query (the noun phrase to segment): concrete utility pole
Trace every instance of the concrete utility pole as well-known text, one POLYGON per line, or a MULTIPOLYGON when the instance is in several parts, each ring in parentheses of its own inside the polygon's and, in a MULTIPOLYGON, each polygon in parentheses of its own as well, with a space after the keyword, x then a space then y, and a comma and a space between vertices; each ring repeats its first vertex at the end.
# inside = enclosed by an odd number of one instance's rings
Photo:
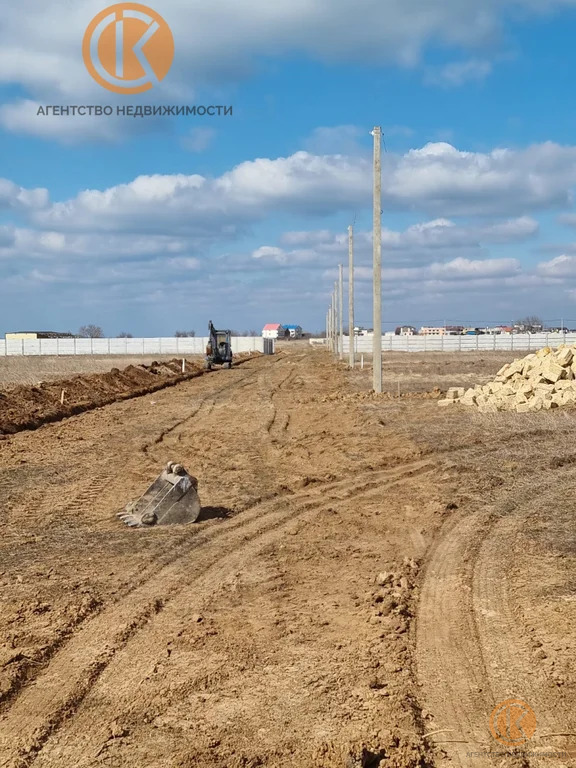
POLYGON ((340 305, 340 293, 338 289, 338 279, 334 284, 334 305, 336 308, 336 315, 334 325, 334 339, 336 343, 336 354, 340 354, 340 335, 339 331, 340 325, 340 317, 342 313, 342 308, 340 305))
POLYGON ((339 325, 339 354, 341 361, 344 357, 344 342, 343 319, 343 313, 344 315, 343 306, 343 266, 341 263, 339 266, 339 306, 340 310, 339 325))
POLYGON ((374 210, 373 233, 373 390, 377 393, 382 393, 382 317, 381 294, 381 169, 381 127, 375 127, 372 133, 374 140, 374 210))
POLYGON ((334 319, 336 316, 336 307, 335 302, 334 291, 332 291, 332 301, 330 305, 330 351, 335 353, 336 349, 334 345, 334 319))
POLYGON ((334 314, 332 310, 333 310, 332 301, 333 303, 333 296, 330 299, 330 305, 328 309, 328 349, 332 352, 332 319, 334 314))
POLYGON ((349 308, 349 364, 352 369, 355 365, 355 345, 354 322, 354 265, 353 242, 353 227, 349 225, 349 259, 348 282, 349 308))

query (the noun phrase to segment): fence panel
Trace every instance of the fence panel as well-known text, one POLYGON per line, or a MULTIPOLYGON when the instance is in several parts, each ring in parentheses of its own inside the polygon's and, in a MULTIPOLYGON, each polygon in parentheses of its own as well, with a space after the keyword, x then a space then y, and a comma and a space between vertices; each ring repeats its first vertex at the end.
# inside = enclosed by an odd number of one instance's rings
MULTIPOLYGON (((576 345, 576 334, 530 334, 443 336, 428 336, 424 335, 406 336, 393 336, 383 335, 382 340, 382 351, 425 352, 443 351, 448 352, 498 351, 521 352, 525 354, 547 346, 554 348, 563 344, 576 345)), ((369 336, 361 336, 356 338, 356 349, 358 353, 368 354, 372 352, 373 338, 369 336)), ((349 351, 349 336, 344 336, 344 353, 349 351)))
MULTIPOLYGON (((203 355, 209 340, 208 337, 164 337, 162 338, 151 338, 87 339, 83 338, 73 339, 22 339, 0 340, 0 356, 45 355, 58 356, 69 355, 147 355, 172 355, 176 356, 203 355)), ((260 337, 231 337, 233 354, 256 351, 264 352, 264 339, 260 337)))

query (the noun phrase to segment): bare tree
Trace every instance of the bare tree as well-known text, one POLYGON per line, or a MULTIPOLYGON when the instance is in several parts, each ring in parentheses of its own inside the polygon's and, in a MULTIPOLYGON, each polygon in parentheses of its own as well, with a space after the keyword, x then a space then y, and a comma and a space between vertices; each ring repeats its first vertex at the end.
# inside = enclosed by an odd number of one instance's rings
POLYGON ((118 338, 133 338, 133 335, 130 333, 126 332, 122 331, 124 332, 119 333, 117 337, 118 338))
POLYGON ((543 322, 541 318, 537 316, 528 316, 519 320, 514 323, 514 328, 519 330, 520 332, 535 333, 542 331, 543 327, 543 322))
POLYGON ((193 330, 191 331, 176 331, 175 333, 175 337, 178 338, 195 337, 197 333, 193 330))
POLYGON ((87 325, 83 326, 79 329, 79 336, 82 338, 103 338, 104 334, 102 328, 92 324, 87 325))

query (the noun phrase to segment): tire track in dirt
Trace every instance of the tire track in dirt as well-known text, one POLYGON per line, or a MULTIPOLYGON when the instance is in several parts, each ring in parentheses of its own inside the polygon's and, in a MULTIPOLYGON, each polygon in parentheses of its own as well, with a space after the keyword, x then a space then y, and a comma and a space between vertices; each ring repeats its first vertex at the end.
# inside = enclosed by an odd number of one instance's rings
POLYGON ((478 750, 487 742, 489 703, 492 699, 491 691, 486 691, 486 672, 471 609, 472 571, 470 564, 476 557, 479 541, 489 528, 491 515, 487 513, 463 516, 442 531, 425 567, 416 622, 417 656, 417 669, 425 700, 420 703, 433 713, 435 721, 432 730, 451 730, 450 734, 442 734, 441 742, 459 740, 450 745, 450 754, 455 764, 467 768, 487 765, 485 758, 470 757, 466 753, 478 750))
MULTIPOLYGON (((538 733, 542 734, 567 731, 566 712, 557 689, 536 674, 527 638, 511 604, 509 559, 514 549, 514 540, 527 516, 517 511, 509 512, 510 504, 503 500, 496 508, 461 515, 445 525, 427 560, 416 621, 417 667, 425 705, 434 715, 433 729, 443 731, 434 741, 447 751, 450 764, 470 768, 483 768, 496 765, 522 766, 541 765, 542 757, 528 754, 562 749, 561 743, 543 745, 535 741, 519 747, 526 755, 503 757, 509 750, 494 739, 489 729, 490 715, 497 704, 510 698, 523 699, 537 712, 538 733)), ((550 480, 530 490, 530 495, 535 496, 555 481, 550 480)), ((522 500, 515 493, 513 506, 521 507, 522 500)), ((556 756, 550 765, 575 765, 567 762, 559 763, 556 756)))
MULTIPOLYGON (((242 559, 246 557, 242 551, 255 536, 261 537, 294 520, 293 510, 284 511, 283 506, 298 504, 299 515, 329 505, 334 500, 312 499, 305 492, 282 498, 282 509, 265 512, 266 504, 260 504, 222 528, 194 536, 170 562, 131 592, 128 599, 123 599, 82 625, 31 684, 23 688, 11 707, 0 719, 0 754, 5 753, 0 765, 7 768, 24 768, 33 762, 47 740, 77 708, 115 656, 148 622, 154 615, 190 585, 189 554, 199 547, 201 560, 197 567, 200 577, 215 562, 226 558, 238 550, 242 559), (217 551, 215 555, 211 553, 209 545, 213 542, 217 551), (77 674, 71 679, 72 669, 77 674)), ((407 466, 381 472, 381 481, 399 482, 407 471, 409 478, 417 471, 433 470, 429 461, 419 461, 407 466)), ((351 481, 341 481, 335 485, 341 486, 348 482, 349 496, 355 496, 361 491, 364 478, 358 477, 351 481)), ((372 482, 375 473, 370 472, 372 482)))
MULTIPOLYGON (((152 441, 141 446, 141 451, 147 455, 150 453, 150 449, 163 443, 165 439, 184 427, 199 414, 208 399, 212 399, 212 406, 207 416, 215 406, 220 396, 230 390, 236 391, 253 383, 254 379, 262 375, 263 372, 259 369, 251 370, 239 380, 236 378, 215 390, 210 390, 205 396, 201 397, 200 401, 190 414, 179 420, 170 427, 164 430, 152 441)), ((270 365, 275 367, 284 361, 284 357, 272 358, 270 365)), ((268 369, 264 375, 269 375, 268 369)), ((240 362, 250 362, 248 360, 240 362)))
MULTIPOLYGON (((529 747, 530 752, 550 753, 558 750, 558 755, 574 746, 574 739, 569 743, 556 737, 550 742, 546 740, 546 734, 573 731, 573 723, 567 722, 567 708, 557 687, 548 679, 543 676, 534 661, 528 639, 519 629, 520 624, 515 615, 506 566, 514 541, 525 521, 523 514, 512 514, 497 521, 482 544, 475 569, 473 588, 473 601, 479 633, 479 640, 484 652, 488 674, 496 703, 510 698, 517 698, 526 701, 536 713, 537 729, 529 747)), ((534 759, 559 766, 558 757, 547 760, 545 756, 539 755, 534 759)), ((541 493, 545 486, 534 489, 535 494, 541 493)), ((574 761, 560 763, 564 765, 574 765, 574 761)))
MULTIPOLYGON (((66 730, 66 734, 58 734, 57 729, 52 732, 36 762, 40 766, 54 765, 59 759, 50 753, 50 743, 57 749, 61 740, 76 754, 99 756, 107 742, 111 722, 133 703, 134 692, 159 663, 159 655, 164 652, 168 638, 189 621, 196 609, 187 592, 180 591, 174 600, 164 603, 160 623, 154 621, 154 614, 141 633, 134 633, 122 647, 96 681, 99 691, 90 689, 63 725, 66 730), (102 704, 106 699, 106 691, 115 691, 107 717, 102 711, 102 704), (99 709, 98 722, 102 725, 98 728, 86 728, 86 720, 93 722, 95 707, 99 709), (83 701, 90 696, 90 703, 83 701), (80 710, 84 705, 87 711, 80 710)), ((206 601, 230 577, 256 556, 259 550, 280 539, 296 520, 310 519, 330 506, 330 501, 304 499, 289 517, 283 514, 279 521, 254 537, 244 539, 237 548, 216 562, 211 561, 194 582, 194 602, 206 601)), ((386 483, 385 488, 403 484, 416 475, 433 472, 433 467, 423 466, 402 474, 386 483)), ((348 492, 342 499, 354 497, 361 501, 365 500, 365 493, 357 482, 348 482, 348 492)), ((202 670, 186 680, 187 687, 198 685, 207 675, 202 670)))
POLYGON ((279 382, 273 384, 272 388, 262 386, 260 392, 262 399, 266 400, 271 410, 271 415, 267 420, 265 424, 265 431, 274 443, 274 439, 272 433, 274 429, 278 415, 278 409, 274 401, 275 396, 282 390, 295 375, 293 370, 291 367, 289 371, 279 382))
MULTIPOLYGON (((95 518, 97 512, 109 508, 110 484, 110 473, 105 465, 92 466, 98 477, 88 479, 78 470, 72 479, 85 483, 75 491, 72 498, 62 499, 62 489, 47 487, 42 499, 42 507, 47 510, 43 517, 46 525, 70 517, 85 517, 87 508, 95 518)), ((87 621, 102 612, 102 603, 94 601, 57 633, 53 640, 45 644, 33 659, 23 660, 18 671, 6 686, 0 699, 0 707, 4 708, 18 693, 24 685, 29 684, 39 675, 44 666, 87 621)), ((131 573, 127 571, 124 585, 119 587, 114 605, 151 579, 162 569, 183 555, 190 545, 190 530, 170 537, 155 551, 150 564, 131 573)), ((240 388, 254 383, 254 379, 260 377, 262 372, 257 369, 245 374, 239 382, 237 377, 215 390, 211 389, 204 395, 191 413, 151 442, 150 446, 159 444, 168 436, 174 436, 175 430, 183 427, 194 418, 205 418, 209 416, 219 396, 231 390, 235 391, 240 388)), ((277 496, 276 491, 256 499, 255 504, 273 499, 277 496)), ((146 447, 144 452, 155 472, 158 466, 146 447)), ((9 478, 0 474, 0 479, 4 478, 10 487, 9 478)), ((273 361, 276 365, 282 358, 273 361)))

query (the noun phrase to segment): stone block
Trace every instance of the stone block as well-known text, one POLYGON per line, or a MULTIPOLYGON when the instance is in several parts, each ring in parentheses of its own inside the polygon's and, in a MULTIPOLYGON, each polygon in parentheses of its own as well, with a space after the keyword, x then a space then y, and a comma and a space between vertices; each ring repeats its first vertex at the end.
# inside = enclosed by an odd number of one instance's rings
POLYGON ((559 350, 556 355, 556 362, 564 367, 570 366, 574 358, 574 353, 572 349, 568 347, 566 347, 559 350))
POLYGON ((532 395, 534 391, 534 387, 532 383, 528 381, 526 381, 517 390, 519 394, 522 394, 526 396, 531 395, 532 395))
POLYGON ((554 383, 558 381, 563 378, 566 374, 565 370, 562 366, 557 363, 550 361, 545 367, 542 371, 541 376, 544 380, 549 382, 554 383))

